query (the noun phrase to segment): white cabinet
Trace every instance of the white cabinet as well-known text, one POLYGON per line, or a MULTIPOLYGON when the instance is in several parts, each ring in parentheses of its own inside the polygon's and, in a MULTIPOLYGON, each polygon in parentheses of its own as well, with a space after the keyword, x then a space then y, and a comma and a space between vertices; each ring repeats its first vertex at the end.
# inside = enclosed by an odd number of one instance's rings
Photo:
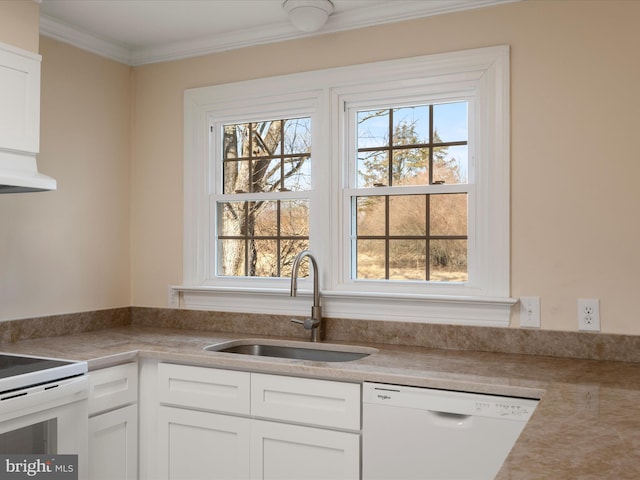
POLYGON ((204 409, 212 411, 220 411, 228 413, 250 414, 250 373, 164 363, 159 363, 157 373, 158 398, 162 404, 204 409))
POLYGON ((111 480, 116 479, 131 480, 137 478, 137 405, 131 405, 98 415, 89 419, 89 471, 91 480, 111 480))
POLYGON ((137 363, 130 363, 89 372, 89 479, 94 480, 132 480, 137 478, 138 468, 138 416, 137 412, 138 384, 137 363))
POLYGON ((311 427, 256 420, 252 422, 251 443, 251 472, 254 479, 292 480, 307 479, 325 480, 332 479, 358 479, 360 462, 360 434, 336 431, 311 427))
POLYGON ((251 440, 251 472, 254 479, 294 480, 299 479, 358 479, 360 460, 360 433, 330 430, 317 426, 358 431, 360 427, 360 385, 348 383, 263 374, 251 374, 251 412, 254 418, 272 419, 283 422, 256 420, 252 423, 251 440), (305 425, 290 425, 291 421, 305 425))
POLYGON ((157 371, 157 390, 160 403, 157 413, 157 445, 156 466, 158 479, 218 479, 249 479, 249 459, 250 419, 240 417, 210 413, 214 411, 237 414, 249 414, 250 376, 248 372, 230 371, 163 363, 159 363, 157 371))
POLYGON ((250 419, 246 418, 178 408, 160 406, 158 410, 158 454, 156 458, 158 479, 227 480, 249 478, 250 419))
POLYGON ((156 454, 149 457, 156 463, 147 470, 160 479, 296 479, 359 479, 361 385, 340 382, 223 370, 210 368, 159 363, 157 373, 157 427, 156 454))
POLYGON ((0 42, 0 157, 16 152, 28 152, 34 156, 39 151, 40 91, 40 70, 41 56, 0 42))
POLYGON ((5 193, 46 190, 55 190, 57 185, 54 179, 38 172, 36 160, 36 155, 39 151, 40 127, 40 84, 41 56, 0 42, 0 193, 5 193))
POLYGON ((360 385, 356 384, 286 376, 259 374, 251 374, 251 412, 254 416, 273 419, 343 429, 360 430, 360 412, 361 406, 360 385))

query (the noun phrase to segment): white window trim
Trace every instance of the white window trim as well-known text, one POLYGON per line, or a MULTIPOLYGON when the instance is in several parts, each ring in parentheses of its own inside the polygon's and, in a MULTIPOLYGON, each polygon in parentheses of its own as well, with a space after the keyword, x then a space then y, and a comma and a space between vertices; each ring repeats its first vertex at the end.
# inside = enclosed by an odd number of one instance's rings
POLYGON ((237 118, 245 114, 255 118, 256 112, 282 111, 282 102, 299 103, 307 113, 319 113, 320 122, 314 122, 314 135, 319 135, 323 142, 314 142, 312 162, 314 183, 332 194, 312 193, 324 202, 320 209, 317 202, 312 210, 325 212, 311 219, 311 247, 319 262, 323 309, 326 317, 497 326, 508 326, 511 306, 517 301, 509 297, 509 121, 509 46, 499 46, 457 52, 331 69, 187 90, 184 97, 184 260, 183 285, 169 287, 170 306, 193 309, 289 315, 307 315, 310 307, 309 281, 301 281, 302 296, 289 298, 289 279, 235 279, 221 278, 211 281, 210 241, 215 241, 210 218, 209 182, 214 172, 210 172, 208 130, 212 113, 235 111, 237 118), (476 108, 485 132, 471 132, 482 160, 474 174, 478 184, 473 188, 479 210, 491 213, 471 227, 476 228, 475 244, 477 264, 469 267, 483 273, 477 283, 461 286, 429 284, 428 294, 420 293, 426 288, 390 289, 388 283, 365 293, 358 290, 357 282, 345 281, 344 224, 335 225, 329 219, 339 218, 344 178, 338 159, 345 153, 341 127, 345 102, 356 101, 361 90, 384 89, 399 82, 408 89, 417 89, 443 81, 444 75, 450 81, 452 94, 459 95, 460 91, 478 91, 476 108), (318 158, 332 158, 330 169, 317 169, 318 158), (324 233, 322 242, 313 244, 319 230, 324 233), (245 108, 239 108, 238 98, 243 98, 245 108), (250 284, 260 283, 260 289, 250 284))

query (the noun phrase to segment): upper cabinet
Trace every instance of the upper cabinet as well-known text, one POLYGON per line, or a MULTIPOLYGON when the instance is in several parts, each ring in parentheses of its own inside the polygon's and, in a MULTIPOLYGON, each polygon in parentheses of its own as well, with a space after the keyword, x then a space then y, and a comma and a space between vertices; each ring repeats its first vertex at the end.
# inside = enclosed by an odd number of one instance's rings
POLYGON ((17 193, 50 190, 56 190, 57 184, 54 179, 38 172, 36 161, 36 155, 39 151, 40 125, 40 72, 41 56, 37 54, 9 45, 0 43, 0 193, 17 193))
POLYGON ((21 152, 35 156, 39 151, 40 93, 40 72, 41 56, 0 42, 0 152, 21 152))

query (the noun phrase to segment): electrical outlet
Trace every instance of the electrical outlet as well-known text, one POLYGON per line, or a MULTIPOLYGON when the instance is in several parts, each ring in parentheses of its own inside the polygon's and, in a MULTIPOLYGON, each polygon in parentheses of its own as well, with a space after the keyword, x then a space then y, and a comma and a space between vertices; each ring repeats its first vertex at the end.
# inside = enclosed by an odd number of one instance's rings
POLYGON ((520 297, 520 327, 540 328, 540 297, 520 297))
POLYGON ((600 324, 599 301, 598 299, 578 299, 578 329, 582 331, 600 331, 600 324))

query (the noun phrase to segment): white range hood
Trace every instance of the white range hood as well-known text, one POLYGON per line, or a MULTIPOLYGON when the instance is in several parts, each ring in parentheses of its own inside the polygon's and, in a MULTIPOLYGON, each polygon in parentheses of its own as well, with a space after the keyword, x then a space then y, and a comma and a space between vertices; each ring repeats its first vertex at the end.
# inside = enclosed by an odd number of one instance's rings
POLYGON ((5 193, 20 193, 56 190, 57 186, 56 180, 48 176, 38 173, 35 157, 27 157, 23 155, 12 155, 5 152, 0 152, 0 194, 5 193))
POLYGON ((41 56, 35 53, 23 50, 0 42, 0 193, 16 193, 55 190, 57 185, 54 179, 38 172, 36 158, 39 151, 40 124, 40 70, 41 56))

